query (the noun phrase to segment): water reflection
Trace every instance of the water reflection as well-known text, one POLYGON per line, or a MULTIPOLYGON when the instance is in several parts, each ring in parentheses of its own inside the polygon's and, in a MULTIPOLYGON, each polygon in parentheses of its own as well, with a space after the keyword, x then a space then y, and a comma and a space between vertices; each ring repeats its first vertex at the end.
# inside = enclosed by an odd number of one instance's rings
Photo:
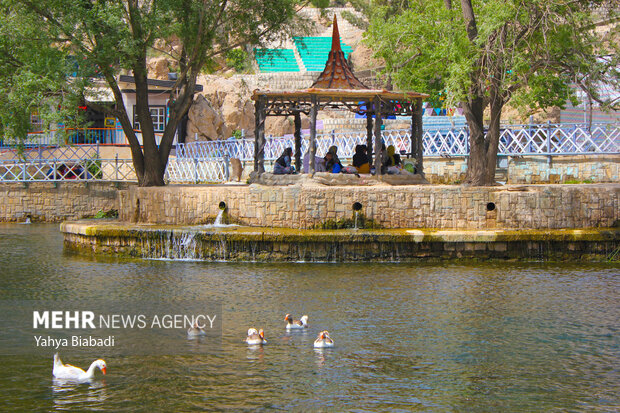
POLYGON ((109 396, 107 390, 105 380, 94 380, 88 383, 78 383, 66 380, 54 378, 52 381, 53 406, 54 410, 72 410, 88 408, 90 410, 99 410, 103 408, 109 396))
POLYGON ((333 350, 332 348, 313 348, 315 355, 315 362, 320 371, 323 367, 324 368, 330 354, 333 350))
POLYGON ((247 345, 247 347, 246 358, 251 361, 256 362, 260 362, 264 361, 264 350, 262 345, 247 345))

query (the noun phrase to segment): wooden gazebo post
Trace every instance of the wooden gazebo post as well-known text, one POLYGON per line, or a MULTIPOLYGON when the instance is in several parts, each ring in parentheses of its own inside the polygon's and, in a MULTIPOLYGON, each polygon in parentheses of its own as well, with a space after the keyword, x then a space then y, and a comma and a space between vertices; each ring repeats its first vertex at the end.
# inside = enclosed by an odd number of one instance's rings
POLYGON ((381 168, 382 164, 382 134, 381 130, 382 122, 382 105, 381 100, 377 95, 373 101, 375 120, 374 128, 375 132, 375 174, 379 176, 382 174, 381 168))
POLYGON ((370 109, 371 103, 366 101, 366 124, 367 136, 366 145, 368 149, 368 159, 369 165, 373 165, 372 158, 372 149, 373 147, 372 143, 373 137, 373 124, 372 113, 370 109))
POLYGON ((309 174, 314 176, 315 170, 316 144, 316 124, 318 108, 317 98, 314 94, 311 98, 310 121, 310 131, 309 154, 309 174))
POLYGON ((265 172, 264 165, 264 160, 265 136, 264 131, 266 114, 265 116, 265 97, 259 96, 255 104, 255 142, 254 165, 254 169, 259 175, 265 172))
POLYGON ((297 172, 300 173, 302 172, 301 155, 301 119, 300 112, 296 111, 294 115, 294 125, 295 129, 294 134, 294 140, 295 150, 294 154, 295 160, 295 167, 297 172))
POLYGON ((423 175, 423 136, 422 113, 422 99, 419 98, 415 101, 412 115, 411 132, 411 149, 412 155, 416 160, 416 173, 423 175))

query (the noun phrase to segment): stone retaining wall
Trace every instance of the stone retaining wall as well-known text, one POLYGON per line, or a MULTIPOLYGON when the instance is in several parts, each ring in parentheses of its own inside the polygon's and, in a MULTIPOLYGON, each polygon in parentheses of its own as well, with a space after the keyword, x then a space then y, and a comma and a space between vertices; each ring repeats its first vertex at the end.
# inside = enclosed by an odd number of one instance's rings
POLYGON ((508 182, 517 184, 528 183, 562 183, 574 181, 581 182, 620 182, 620 155, 581 155, 577 156, 543 156, 509 157, 508 162, 508 182))
POLYGON ((51 182, 34 182, 29 184, 17 183, 6 183, 0 184, 0 221, 8 222, 15 221, 24 221, 29 215, 33 221, 60 221, 70 219, 77 219, 87 216, 92 216, 101 210, 106 211, 119 208, 118 197, 119 189, 127 189, 129 184, 70 182, 55 183, 51 182))
POLYGON ((226 202, 229 217, 233 220, 247 225, 268 227, 311 228, 331 220, 349 219, 353 216, 352 205, 356 202, 362 203, 362 214, 386 228, 484 229, 489 228, 524 229, 610 227, 620 218, 620 184, 594 185, 548 185, 485 187, 446 186, 434 185, 394 186, 383 185, 364 187, 324 186, 310 183, 280 187, 256 185, 244 186, 172 186, 157 188, 132 187, 120 193, 119 218, 124 221, 187 225, 212 222, 219 211, 219 202, 226 202))
POLYGON ((230 219, 247 225, 274 227, 311 228, 319 226, 329 220, 335 221, 353 218, 352 206, 356 201, 362 204, 362 214, 386 228, 482 229, 489 228, 524 229, 610 227, 620 219, 620 184, 558 185, 508 185, 500 187, 473 187, 437 185, 390 186, 383 184, 363 187, 351 186, 325 186, 306 181, 296 185, 274 187, 260 185, 178 186, 174 185, 158 188, 140 188, 134 185, 106 183, 65 182, 61 183, 0 184, 0 221, 23 221, 29 215, 34 220, 57 221, 91 216, 102 210, 118 209, 122 221, 183 225, 212 222, 219 211, 218 204, 225 201, 230 219))
MULTIPOLYGON (((496 179, 512 184, 546 184, 569 183, 620 183, 620 155, 540 156, 527 156, 523 157, 508 157, 507 165, 502 170, 503 176, 497 176, 496 179)), ((467 157, 424 157, 425 178, 432 184, 451 184, 463 182, 467 171, 467 157)))

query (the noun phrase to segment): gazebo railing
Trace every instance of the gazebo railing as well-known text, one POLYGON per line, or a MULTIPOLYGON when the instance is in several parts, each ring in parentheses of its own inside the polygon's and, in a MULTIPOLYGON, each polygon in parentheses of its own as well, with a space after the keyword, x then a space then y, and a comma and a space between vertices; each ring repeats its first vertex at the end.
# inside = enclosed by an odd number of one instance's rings
MULTIPOLYGON (((567 155, 620 153, 620 124, 608 124, 592 125, 591 129, 580 125, 550 124, 540 125, 513 125, 503 128, 500 135, 499 155, 510 156, 535 155, 567 155)), ((221 141, 200 141, 177 145, 177 157, 192 159, 237 158, 243 161, 251 161, 254 157, 254 139, 233 139, 221 141)), ((423 156, 465 156, 469 154, 469 133, 467 128, 450 130, 428 131, 423 132, 423 156)), ((366 131, 357 132, 317 134, 317 154, 321 156, 327 152, 330 146, 337 145, 339 158, 350 159, 355 152, 355 145, 366 144, 366 131)), ((265 154, 264 159, 273 161, 279 157, 285 148, 290 147, 294 148, 294 136, 289 135, 282 137, 266 137, 265 154)), ((394 145, 397 152, 411 153, 410 130, 383 131, 383 139, 386 145, 394 145)), ((309 138, 306 134, 302 139, 302 155, 307 151, 309 138)))

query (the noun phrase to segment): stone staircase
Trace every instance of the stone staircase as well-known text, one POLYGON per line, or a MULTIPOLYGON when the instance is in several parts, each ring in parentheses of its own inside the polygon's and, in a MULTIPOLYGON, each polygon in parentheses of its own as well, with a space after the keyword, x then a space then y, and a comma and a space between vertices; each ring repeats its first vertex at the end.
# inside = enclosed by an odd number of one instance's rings
POLYGON ((298 47, 293 47, 295 59, 298 65, 300 72, 307 72, 307 70, 303 62, 303 60, 297 48, 298 47))

